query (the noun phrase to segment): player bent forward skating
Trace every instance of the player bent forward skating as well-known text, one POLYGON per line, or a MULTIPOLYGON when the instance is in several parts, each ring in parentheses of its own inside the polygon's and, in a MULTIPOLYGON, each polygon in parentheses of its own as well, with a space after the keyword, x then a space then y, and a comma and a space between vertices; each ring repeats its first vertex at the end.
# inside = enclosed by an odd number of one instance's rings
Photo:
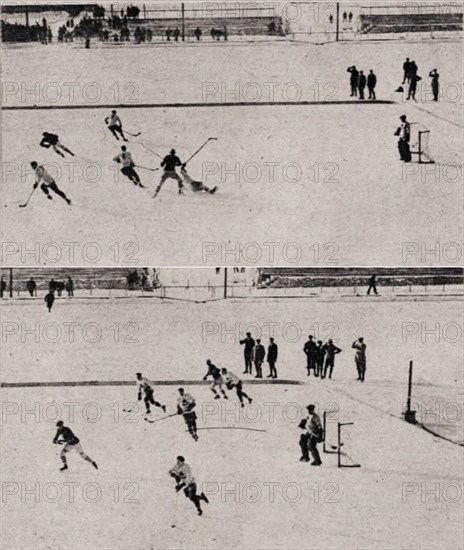
POLYGON ((57 149, 61 149, 72 156, 76 156, 60 142, 58 135, 51 133, 43 132, 43 137, 39 145, 45 148, 49 148, 51 147, 56 153, 64 158, 64 154, 57 149))
POLYGON ((116 110, 112 110, 111 115, 105 118, 105 123, 107 124, 108 128, 116 139, 119 140, 118 133, 122 137, 124 141, 128 141, 123 132, 122 122, 117 114, 116 110))
POLYGON ((197 416, 194 410, 196 403, 194 398, 190 394, 186 393, 183 388, 179 388, 178 393, 179 391, 180 396, 177 401, 177 413, 182 415, 187 426, 189 432, 192 436, 195 441, 198 441, 197 428, 196 422, 197 416))
POLYGON ((68 469, 67 463, 66 454, 72 450, 74 450, 85 460, 92 464, 97 470, 99 466, 88 456, 83 451, 79 439, 74 434, 71 429, 65 426, 64 425, 63 421, 58 421, 56 425, 58 429, 53 441, 54 444, 65 444, 60 454, 60 457, 63 464, 61 471, 68 469))
POLYGON ((201 495, 197 495, 197 488, 195 480, 192 474, 191 468, 185 461, 184 456, 178 456, 175 466, 169 470, 169 474, 176 480, 176 490, 178 493, 183 487, 185 496, 193 502, 200 516, 203 514, 200 504, 200 501, 209 502, 203 491, 201 495))
POLYGON ((56 194, 64 199, 69 206, 71 204, 71 200, 67 198, 64 192, 59 189, 55 181, 51 175, 46 171, 44 167, 33 161, 30 166, 34 169, 36 176, 36 181, 33 187, 35 190, 41 182, 40 188, 45 194, 49 200, 52 200, 52 196, 50 195, 49 190, 50 189, 56 194))
POLYGON ((223 389, 223 385, 224 381, 221 375, 220 369, 213 364, 209 358, 206 362, 208 366, 208 373, 204 376, 203 380, 207 380, 208 376, 212 376, 213 382, 210 388, 214 395, 215 395, 215 399, 220 399, 220 395, 216 390, 218 389, 224 398, 224 399, 228 399, 227 395, 223 389))
POLYGON ((240 402, 242 407, 244 407, 243 397, 244 398, 248 399, 249 404, 251 404, 252 400, 243 390, 242 382, 236 375, 231 372, 229 372, 224 367, 221 372, 222 372, 223 378, 226 384, 227 389, 231 390, 235 388, 240 402))
POLYGON ((145 186, 142 185, 140 178, 134 168, 135 166, 131 153, 127 151, 126 146, 121 146, 122 153, 116 156, 113 160, 118 163, 122 164, 121 173, 127 177, 137 186, 144 188, 145 186))
POLYGON ((142 400, 142 392, 145 394, 144 401, 146 409, 146 414, 151 414, 150 404, 152 404, 166 412, 166 407, 158 402, 154 398, 154 386, 153 382, 142 376, 142 375, 139 371, 136 375, 137 380, 139 384, 138 395, 138 401, 142 400))
POLYGON ((211 189, 206 186, 201 181, 193 180, 186 171, 185 164, 181 164, 181 172, 184 182, 190 185, 193 192, 199 192, 203 191, 210 194, 214 194, 217 189, 217 185, 211 189))

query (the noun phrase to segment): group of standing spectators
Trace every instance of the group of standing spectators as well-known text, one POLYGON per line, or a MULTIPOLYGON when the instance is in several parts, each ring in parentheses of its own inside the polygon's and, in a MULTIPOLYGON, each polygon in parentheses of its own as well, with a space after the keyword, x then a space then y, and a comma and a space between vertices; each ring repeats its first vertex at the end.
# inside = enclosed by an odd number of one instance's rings
POLYGON ((268 378, 277 378, 276 364, 278 356, 278 347, 273 338, 269 338, 269 343, 266 357, 266 352, 265 347, 261 344, 261 339, 257 338, 256 341, 252 338, 251 333, 247 332, 245 339, 240 340, 240 344, 244 346, 244 355, 245 369, 244 374, 253 374, 253 365, 255 368, 256 373, 255 378, 263 378, 262 367, 265 360, 266 359, 269 366, 269 371, 268 378))
MULTIPOLYGON (((405 85, 407 86, 407 100, 413 99, 412 100, 416 101, 416 95, 418 82, 422 81, 422 77, 418 75, 418 67, 415 61, 407 57, 403 64, 403 78, 402 85, 399 90, 400 92, 405 90, 401 87, 405 85)), ((431 79, 431 87, 434 101, 437 102, 439 99, 439 73, 435 67, 433 70, 429 72, 429 76, 431 79)))
POLYGON ((363 70, 358 70, 355 65, 348 67, 347 72, 350 72, 350 91, 351 89, 350 97, 357 97, 361 100, 365 100, 365 90, 367 86, 369 93, 368 99, 375 100, 376 96, 375 90, 377 83, 377 77, 371 68, 368 75, 365 75, 363 70))

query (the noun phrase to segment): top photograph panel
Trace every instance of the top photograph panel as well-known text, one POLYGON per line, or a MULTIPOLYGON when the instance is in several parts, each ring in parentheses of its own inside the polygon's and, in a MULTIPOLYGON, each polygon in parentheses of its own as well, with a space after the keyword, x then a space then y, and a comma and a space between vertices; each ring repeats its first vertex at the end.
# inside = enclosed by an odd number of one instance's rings
POLYGON ((263 2, 7 3, 2 6, 2 266, 225 266, 454 266, 462 264, 463 69, 462 48, 463 11, 461 2, 269 2, 263 2))

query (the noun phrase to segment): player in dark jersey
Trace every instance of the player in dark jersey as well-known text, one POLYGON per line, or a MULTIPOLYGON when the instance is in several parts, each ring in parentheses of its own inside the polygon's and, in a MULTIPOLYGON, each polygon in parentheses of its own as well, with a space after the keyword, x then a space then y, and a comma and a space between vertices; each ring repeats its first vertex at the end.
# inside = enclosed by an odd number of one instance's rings
POLYGON ((146 413, 149 414, 151 413, 150 407, 150 403, 160 408, 166 413, 166 407, 155 400, 154 399, 154 391, 153 382, 144 377, 143 378, 141 373, 136 373, 136 377, 139 385, 138 396, 139 402, 142 398, 142 390, 145 395, 144 400, 146 408, 146 413))
POLYGON ((99 466, 87 455, 83 451, 79 439, 74 434, 71 429, 65 426, 64 425, 63 421, 59 420, 56 425, 58 429, 53 440, 53 444, 65 444, 60 455, 63 465, 60 469, 62 471, 68 469, 66 455, 66 453, 72 450, 76 451, 82 458, 92 464, 97 470, 99 466))
POLYGON ((43 137, 39 145, 45 148, 49 148, 51 147, 56 153, 64 158, 65 155, 57 149, 61 149, 68 153, 72 156, 76 156, 72 152, 61 143, 58 135, 51 133, 43 132, 43 137))
POLYGON ((227 395, 223 389, 223 385, 224 381, 222 377, 220 369, 213 364, 209 358, 206 362, 208 366, 208 373, 204 376, 203 380, 207 380, 208 376, 212 376, 213 382, 211 386, 211 390, 214 394, 216 399, 220 399, 220 395, 216 390, 217 387, 224 398, 224 399, 228 399, 227 395))
POLYGON ((169 155, 165 156, 161 163, 161 167, 165 168, 159 184, 152 198, 156 198, 166 180, 170 178, 176 180, 178 183, 178 188, 179 194, 183 194, 183 183, 181 177, 176 173, 176 168, 182 166, 182 163, 180 159, 176 154, 176 150, 172 149, 169 155))
POLYGON ((45 303, 46 301, 48 311, 51 312, 55 299, 54 292, 53 290, 52 290, 48 292, 44 298, 45 303))

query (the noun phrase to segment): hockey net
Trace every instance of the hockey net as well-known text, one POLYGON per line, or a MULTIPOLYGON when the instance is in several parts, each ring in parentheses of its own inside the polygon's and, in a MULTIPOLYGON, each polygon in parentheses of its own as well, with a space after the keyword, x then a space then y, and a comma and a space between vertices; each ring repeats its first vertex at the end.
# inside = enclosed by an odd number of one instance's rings
POLYGON ((431 133, 430 130, 421 123, 416 122, 411 124, 410 149, 412 155, 417 155, 418 163, 423 163, 434 164, 430 149, 430 137, 431 133))

